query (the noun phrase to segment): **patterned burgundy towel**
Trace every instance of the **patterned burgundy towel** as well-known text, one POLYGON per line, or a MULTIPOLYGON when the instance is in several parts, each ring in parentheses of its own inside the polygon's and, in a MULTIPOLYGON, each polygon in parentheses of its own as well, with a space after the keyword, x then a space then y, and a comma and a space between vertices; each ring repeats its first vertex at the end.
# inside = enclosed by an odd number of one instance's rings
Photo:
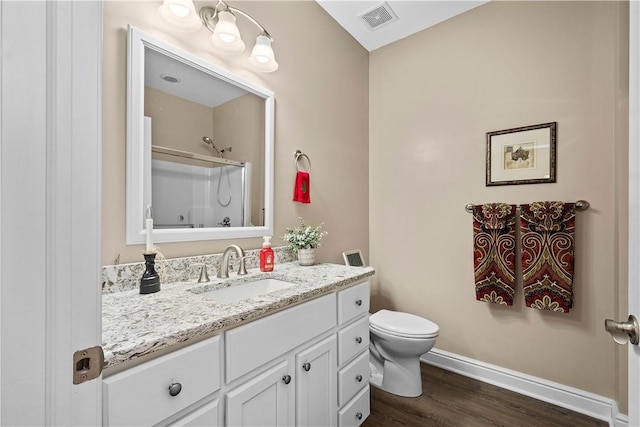
POLYGON ((520 217, 522 253, 523 288, 527 307, 550 310, 558 312, 568 312, 573 305, 573 294, 572 290, 574 259, 575 204, 556 201, 536 202, 527 205, 521 205, 520 217))
POLYGON ((493 203, 473 206, 474 269, 475 277, 476 300, 512 306, 515 292, 514 286, 515 264, 515 216, 516 206, 503 203, 493 203))

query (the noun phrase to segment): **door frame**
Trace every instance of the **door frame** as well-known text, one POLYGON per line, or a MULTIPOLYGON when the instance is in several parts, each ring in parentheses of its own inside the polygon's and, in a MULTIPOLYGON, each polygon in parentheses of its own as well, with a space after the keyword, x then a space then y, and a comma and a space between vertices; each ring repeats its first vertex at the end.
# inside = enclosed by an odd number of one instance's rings
MULTIPOLYGON (((628 232, 629 236, 628 287, 628 313, 640 318, 640 116, 640 63, 639 59, 640 41, 640 2, 630 0, 629 5, 629 162, 629 221, 628 232)), ((628 410, 629 426, 635 426, 640 425, 640 408, 637 404, 640 400, 640 346, 628 344, 628 410)))

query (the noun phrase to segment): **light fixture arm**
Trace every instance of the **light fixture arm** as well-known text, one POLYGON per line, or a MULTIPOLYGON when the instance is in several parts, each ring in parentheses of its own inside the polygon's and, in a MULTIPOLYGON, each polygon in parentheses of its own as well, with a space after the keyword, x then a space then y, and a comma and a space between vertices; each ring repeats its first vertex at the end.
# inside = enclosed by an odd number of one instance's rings
POLYGON ((235 14, 240 14, 246 18, 260 29, 261 34, 273 41, 273 37, 268 32, 257 20, 247 13, 237 8, 229 6, 222 0, 219 0, 215 7, 203 6, 199 11, 199 15, 203 23, 208 30, 213 33, 218 19, 218 12, 225 11, 235 14))

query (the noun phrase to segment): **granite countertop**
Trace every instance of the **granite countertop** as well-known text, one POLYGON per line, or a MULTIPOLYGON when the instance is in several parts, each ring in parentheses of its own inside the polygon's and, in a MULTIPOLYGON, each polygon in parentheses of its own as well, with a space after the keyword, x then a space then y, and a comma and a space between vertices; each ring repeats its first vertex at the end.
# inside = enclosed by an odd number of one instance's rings
POLYGON ((273 272, 264 273, 257 269, 250 269, 247 276, 241 276, 231 273, 229 279, 213 279, 209 283, 182 282, 162 284, 161 291, 153 294, 140 295, 138 290, 133 290, 104 294, 102 299, 103 345, 106 369, 125 363, 184 342, 237 326, 246 321, 259 318, 286 307, 356 283, 374 274, 374 269, 370 267, 352 267, 334 264, 319 264, 302 268, 296 261, 277 265, 273 272), (271 278, 297 283, 291 287, 231 304, 222 304, 196 293, 253 281, 262 278, 271 278))

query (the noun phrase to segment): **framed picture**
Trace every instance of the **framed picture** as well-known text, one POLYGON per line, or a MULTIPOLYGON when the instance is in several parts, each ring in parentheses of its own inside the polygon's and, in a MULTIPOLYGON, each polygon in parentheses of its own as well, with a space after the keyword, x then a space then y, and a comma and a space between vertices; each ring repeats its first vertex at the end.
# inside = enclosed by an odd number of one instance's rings
POLYGON ((365 267, 364 261, 361 250, 357 249, 358 250, 351 250, 343 252, 343 257, 346 265, 351 266, 360 266, 365 267))
POLYGON ((491 132, 487 132, 486 171, 486 186, 543 183, 556 183, 556 136, 557 122, 542 124, 491 132))

